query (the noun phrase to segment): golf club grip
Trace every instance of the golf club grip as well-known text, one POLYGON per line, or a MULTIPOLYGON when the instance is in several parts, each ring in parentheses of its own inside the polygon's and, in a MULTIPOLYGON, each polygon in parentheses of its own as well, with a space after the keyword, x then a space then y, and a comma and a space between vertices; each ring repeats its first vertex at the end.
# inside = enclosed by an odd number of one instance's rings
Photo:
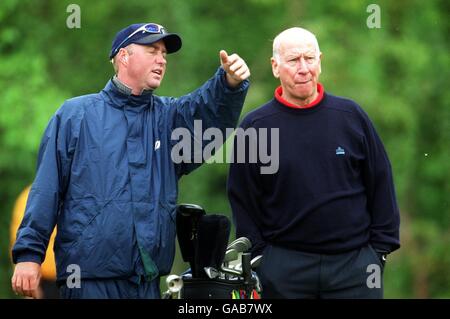
POLYGON ((245 281, 248 282, 251 280, 251 253, 243 253, 241 257, 242 263, 242 273, 245 281))

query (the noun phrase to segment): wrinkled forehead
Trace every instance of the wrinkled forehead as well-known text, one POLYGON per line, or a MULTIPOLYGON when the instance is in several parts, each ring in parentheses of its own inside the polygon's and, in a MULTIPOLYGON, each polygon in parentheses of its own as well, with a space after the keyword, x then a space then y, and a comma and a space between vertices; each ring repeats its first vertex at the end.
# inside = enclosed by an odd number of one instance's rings
POLYGON ((283 56, 290 55, 311 54, 315 55, 320 53, 317 51, 317 47, 315 41, 306 39, 296 38, 290 38, 280 43, 279 54, 283 56))

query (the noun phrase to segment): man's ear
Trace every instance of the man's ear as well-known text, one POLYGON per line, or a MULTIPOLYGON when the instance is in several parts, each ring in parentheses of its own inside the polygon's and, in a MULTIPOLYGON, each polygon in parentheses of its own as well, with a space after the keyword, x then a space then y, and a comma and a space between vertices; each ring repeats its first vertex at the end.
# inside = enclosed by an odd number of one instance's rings
POLYGON ((319 65, 319 74, 321 74, 321 62, 323 57, 322 52, 321 52, 319 56, 319 63, 318 61, 319 65))
POLYGON ((121 58, 123 62, 127 62, 128 60, 128 56, 126 52, 126 50, 124 50, 121 58))
POLYGON ((277 61, 273 56, 271 59, 272 71, 275 78, 279 78, 279 69, 278 71, 279 65, 277 61))
POLYGON ((117 54, 120 61, 124 63, 126 63, 128 60, 128 53, 125 49, 121 48, 117 54))

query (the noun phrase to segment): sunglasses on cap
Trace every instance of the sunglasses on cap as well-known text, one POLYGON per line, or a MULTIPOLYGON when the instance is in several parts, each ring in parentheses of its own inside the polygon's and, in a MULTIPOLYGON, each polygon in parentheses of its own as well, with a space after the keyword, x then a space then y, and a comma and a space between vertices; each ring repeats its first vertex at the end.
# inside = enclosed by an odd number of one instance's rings
POLYGON ((141 32, 143 33, 156 34, 162 34, 166 33, 166 31, 164 27, 160 25, 153 23, 148 23, 144 25, 143 25, 137 29, 124 39, 117 47, 113 54, 114 56, 117 52, 122 46, 127 41, 135 35, 141 32))

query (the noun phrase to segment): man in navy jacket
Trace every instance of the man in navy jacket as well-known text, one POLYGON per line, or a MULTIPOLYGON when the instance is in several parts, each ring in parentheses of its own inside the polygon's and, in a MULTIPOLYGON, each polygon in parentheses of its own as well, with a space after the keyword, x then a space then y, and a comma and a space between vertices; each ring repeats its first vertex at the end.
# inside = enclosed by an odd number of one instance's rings
POLYGON ((16 265, 11 284, 15 292, 27 296, 35 296, 40 276, 40 268, 53 227, 57 224, 57 236, 54 248, 57 266, 57 277, 62 297, 69 298, 159 298, 159 278, 169 272, 173 262, 175 247, 175 213, 178 179, 202 164, 190 161, 174 162, 170 151, 177 141, 171 138, 171 131, 183 127, 193 133, 194 120, 202 120, 203 128, 216 127, 224 131, 228 127, 235 127, 248 89, 249 70, 244 61, 236 54, 228 56, 224 50, 220 52, 221 66, 213 77, 195 91, 179 98, 157 96, 152 92, 159 87, 166 69, 166 55, 181 49, 181 38, 176 34, 168 33, 160 24, 131 24, 116 34, 110 54, 116 74, 101 92, 67 100, 52 117, 45 132, 40 146, 36 176, 30 192, 25 215, 17 234, 17 239, 12 252, 16 265))
POLYGON ((366 113, 353 101, 326 93, 322 84, 318 82, 321 71, 321 54, 317 40, 311 32, 300 28, 291 28, 278 35, 273 44, 272 70, 275 77, 280 79, 281 86, 276 89, 272 100, 246 116, 240 126, 243 130, 271 131, 265 144, 258 140, 258 146, 272 146, 264 153, 277 156, 277 171, 264 174, 265 163, 260 160, 252 162, 248 161, 256 147, 247 147, 254 139, 245 140, 246 135, 237 135, 234 152, 238 156, 246 155, 247 162, 231 164, 228 183, 228 192, 236 226, 236 237, 247 236, 253 243, 253 255, 263 254, 259 272, 263 288, 263 297, 282 298, 379 298, 383 296, 382 277, 385 255, 399 248, 399 216, 390 164, 382 143, 366 113))

